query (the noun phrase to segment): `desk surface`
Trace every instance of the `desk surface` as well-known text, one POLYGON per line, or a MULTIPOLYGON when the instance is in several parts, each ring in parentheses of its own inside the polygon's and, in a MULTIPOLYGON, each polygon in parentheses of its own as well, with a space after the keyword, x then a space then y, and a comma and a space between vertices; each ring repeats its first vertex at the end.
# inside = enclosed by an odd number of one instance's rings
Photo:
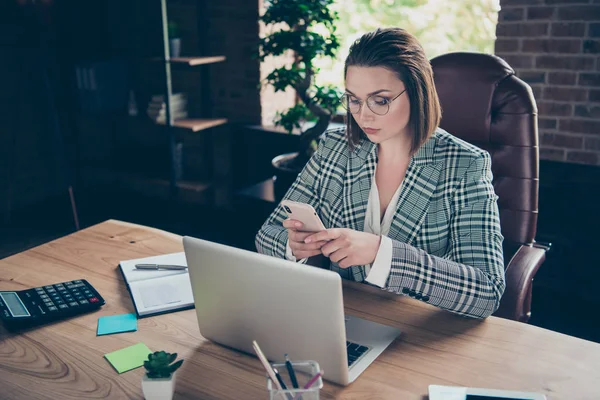
MULTIPOLYGON (((138 332, 96 337, 97 318, 101 316, 133 312, 133 306, 118 268, 119 260, 182 251, 181 237, 163 231, 116 221, 108 221, 0 261, 0 290, 17 290, 81 278, 88 279, 106 299, 106 305, 99 311, 17 335, 7 332, 0 325, 0 398, 18 399, 141 398, 142 368, 118 375, 103 358, 104 354, 140 342, 155 350, 177 352, 185 361, 178 373, 175 398, 249 398, 267 398, 264 371, 257 359, 217 345, 202 338, 199 332, 194 309, 138 320, 138 332)), ((345 388, 325 382, 322 398, 426 399, 428 384, 472 386, 543 392, 551 399, 598 399, 600 377, 600 345, 521 323, 491 317, 483 322, 461 318, 409 298, 389 295, 379 290, 357 284, 346 284, 344 294, 347 312, 400 328, 405 334, 390 346, 353 384, 345 388)))

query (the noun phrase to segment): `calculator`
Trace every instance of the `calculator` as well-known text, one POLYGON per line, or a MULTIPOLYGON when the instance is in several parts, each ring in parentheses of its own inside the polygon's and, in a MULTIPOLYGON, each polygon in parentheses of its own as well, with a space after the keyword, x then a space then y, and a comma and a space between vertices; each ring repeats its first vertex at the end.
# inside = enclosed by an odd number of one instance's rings
POLYGON ((97 291, 87 280, 81 279, 18 291, 0 291, 0 318, 7 329, 11 330, 24 328, 48 322, 52 322, 60 319, 95 310, 106 303, 97 291))

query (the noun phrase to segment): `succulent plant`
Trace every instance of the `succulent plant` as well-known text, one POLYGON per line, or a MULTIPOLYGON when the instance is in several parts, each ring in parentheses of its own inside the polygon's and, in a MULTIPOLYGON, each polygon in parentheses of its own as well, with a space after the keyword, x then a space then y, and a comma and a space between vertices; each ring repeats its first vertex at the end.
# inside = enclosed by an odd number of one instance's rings
POLYGON ((177 357, 177 353, 168 353, 164 351, 159 351, 148 355, 148 360, 144 362, 144 366, 147 371, 147 378, 169 378, 182 364, 184 360, 181 360, 174 362, 177 357))

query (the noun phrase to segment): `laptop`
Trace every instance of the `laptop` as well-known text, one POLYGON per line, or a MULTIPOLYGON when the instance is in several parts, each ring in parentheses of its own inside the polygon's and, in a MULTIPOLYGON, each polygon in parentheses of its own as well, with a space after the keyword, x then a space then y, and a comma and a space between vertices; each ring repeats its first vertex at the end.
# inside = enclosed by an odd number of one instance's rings
POLYGON ((192 288, 199 327, 202 336, 217 343, 253 354, 252 341, 256 340, 268 359, 274 362, 283 362, 286 352, 292 360, 313 360, 318 362, 324 373, 323 379, 342 385, 351 383, 381 354, 400 333, 398 329, 356 317, 344 315, 341 277, 335 272, 190 237, 184 237, 183 241, 192 288))

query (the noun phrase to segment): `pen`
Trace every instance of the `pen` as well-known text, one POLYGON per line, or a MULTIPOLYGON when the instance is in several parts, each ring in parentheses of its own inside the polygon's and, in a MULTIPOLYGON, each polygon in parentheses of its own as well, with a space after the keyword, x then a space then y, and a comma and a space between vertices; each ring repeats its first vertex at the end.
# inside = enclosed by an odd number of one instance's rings
POLYGON ((161 269, 174 270, 183 270, 187 269, 187 266, 183 265, 172 265, 152 264, 137 264, 135 265, 136 269, 149 270, 157 270, 161 269))
MULTIPOLYGON (((311 378, 303 388, 305 390, 309 389, 310 387, 314 385, 317 380, 323 375, 323 371, 319 371, 311 378)), ((300 396, 300 394, 299 394, 295 396, 293 400, 297 400, 300 396)))
POLYGON ((299 388, 296 376, 291 362, 288 356, 288 354, 285 354, 285 362, 292 384, 295 389, 299 388))
MULTIPOLYGON (((273 370, 277 379, 283 390, 288 390, 287 386, 286 385, 278 371, 277 368, 273 368, 273 370)), ((292 395, 288 393, 287 396, 288 400, 293 400, 293 399, 292 395)))

